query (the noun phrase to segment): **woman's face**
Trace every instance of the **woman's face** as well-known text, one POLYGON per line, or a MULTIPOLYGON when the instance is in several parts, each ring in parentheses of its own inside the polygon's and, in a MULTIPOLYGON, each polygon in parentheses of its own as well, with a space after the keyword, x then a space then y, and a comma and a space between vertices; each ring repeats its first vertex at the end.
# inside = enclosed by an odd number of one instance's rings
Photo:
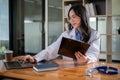
POLYGON ((69 21, 73 27, 74 28, 79 28, 81 24, 81 18, 75 14, 74 10, 72 9, 69 14, 69 21))

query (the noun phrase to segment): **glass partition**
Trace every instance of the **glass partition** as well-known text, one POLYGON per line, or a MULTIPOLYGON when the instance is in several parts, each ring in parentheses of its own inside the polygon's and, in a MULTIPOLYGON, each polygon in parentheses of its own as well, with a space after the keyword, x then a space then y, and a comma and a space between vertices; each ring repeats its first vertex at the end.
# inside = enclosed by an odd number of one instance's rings
POLYGON ((120 16, 115 16, 113 17, 112 18, 112 56, 113 54, 112 58, 115 60, 120 60, 120 31, 119 33, 120 29, 120 16))
POLYGON ((101 42, 100 47, 100 53, 103 53, 101 54, 100 55, 100 59, 106 59, 106 53, 105 55, 106 51, 106 18, 104 17, 90 17, 89 19, 90 25, 93 29, 97 30, 100 34, 100 44, 101 42))
POLYGON ((9 49, 9 0, 0 0, 0 55, 2 53, 2 49, 5 48, 9 49))
POLYGON ((24 0, 24 31, 25 45, 25 53, 35 53, 35 54, 42 50, 42 8, 43 10, 41 3, 42 5, 42 0, 24 0))
POLYGON ((90 17, 89 22, 90 20, 90 25, 93 29, 97 30, 100 34, 101 40, 101 45, 100 48, 101 46, 101 51, 104 51, 105 53, 106 49, 106 21, 105 17, 90 17))
POLYGON ((90 27, 96 30, 97 30, 97 21, 96 17, 91 17, 89 18, 90 26, 90 27))
POLYGON ((62 32, 62 27, 63 29, 62 24, 62 0, 56 0, 58 1, 54 0, 48 0, 48 45, 49 45, 55 41, 60 35, 62 32))

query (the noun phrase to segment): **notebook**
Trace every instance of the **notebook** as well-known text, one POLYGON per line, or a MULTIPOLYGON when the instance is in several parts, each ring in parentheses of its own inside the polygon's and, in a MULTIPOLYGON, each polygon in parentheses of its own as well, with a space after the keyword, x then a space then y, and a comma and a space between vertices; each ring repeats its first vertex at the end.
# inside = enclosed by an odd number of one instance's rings
POLYGON ((88 49, 90 45, 87 43, 75 40, 63 37, 58 51, 58 54, 66 56, 72 58, 76 58, 74 54, 75 52, 80 51, 84 56, 85 54, 88 49))
POLYGON ((25 62, 24 64, 20 61, 12 61, 10 62, 4 62, 5 65, 7 69, 11 69, 20 68, 29 68, 34 66, 29 62, 25 62))
POLYGON ((39 62, 35 65, 33 67, 34 70, 39 71, 43 71, 56 70, 58 69, 58 64, 52 61, 48 61, 44 62, 45 63, 41 62, 43 63, 39 62))

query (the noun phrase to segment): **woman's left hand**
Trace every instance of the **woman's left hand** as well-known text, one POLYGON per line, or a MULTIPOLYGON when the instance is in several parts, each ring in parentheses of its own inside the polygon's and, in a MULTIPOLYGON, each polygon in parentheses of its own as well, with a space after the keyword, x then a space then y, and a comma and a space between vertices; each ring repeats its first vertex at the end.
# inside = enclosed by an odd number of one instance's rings
POLYGON ((75 54, 77 61, 78 64, 83 64, 87 63, 88 59, 87 57, 80 52, 78 51, 79 52, 75 52, 75 54))

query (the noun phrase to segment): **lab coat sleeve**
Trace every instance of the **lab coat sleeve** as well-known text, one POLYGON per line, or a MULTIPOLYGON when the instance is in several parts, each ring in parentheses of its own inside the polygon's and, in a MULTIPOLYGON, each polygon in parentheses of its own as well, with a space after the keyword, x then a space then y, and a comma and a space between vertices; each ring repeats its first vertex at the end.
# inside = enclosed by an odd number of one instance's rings
POLYGON ((87 52, 86 51, 86 56, 87 56, 89 60, 88 63, 95 62, 98 60, 100 51, 100 37, 99 33, 95 32, 96 33, 93 33, 91 38, 90 45, 90 46, 87 52))
POLYGON ((43 59, 48 60, 50 60, 56 58, 58 55, 58 51, 62 38, 62 33, 61 36, 53 43, 45 49, 40 52, 34 56, 37 61, 37 62, 43 60, 43 59))

